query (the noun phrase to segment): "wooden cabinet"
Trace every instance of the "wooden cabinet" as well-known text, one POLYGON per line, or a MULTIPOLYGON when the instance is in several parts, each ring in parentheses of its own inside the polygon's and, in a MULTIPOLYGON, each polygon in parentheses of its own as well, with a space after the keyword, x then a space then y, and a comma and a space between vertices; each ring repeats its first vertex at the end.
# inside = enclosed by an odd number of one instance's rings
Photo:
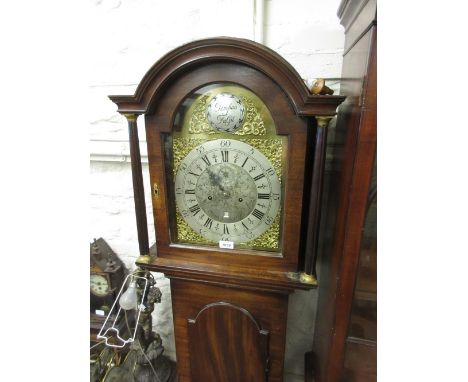
POLYGON ((376 83, 377 43, 376 0, 343 0, 340 6, 338 14, 345 29, 346 37, 342 73, 341 94, 348 98, 339 108, 334 141, 332 145, 333 163, 327 181, 327 200, 321 234, 323 243, 318 268, 318 306, 313 351, 306 367, 308 376, 318 382, 359 381, 376 381, 377 322, 376 275, 377 256, 376 242, 376 127, 377 87, 376 83))
POLYGON ((173 308, 177 313, 175 317, 175 328, 177 352, 180 357, 179 375, 192 381, 224 381, 228 382, 247 381, 258 382, 270 380, 282 380, 282 355, 284 351, 285 330, 284 319, 287 309, 287 296, 280 297, 259 292, 251 293, 237 289, 229 290, 225 288, 198 284, 182 280, 171 281, 173 297, 173 308))

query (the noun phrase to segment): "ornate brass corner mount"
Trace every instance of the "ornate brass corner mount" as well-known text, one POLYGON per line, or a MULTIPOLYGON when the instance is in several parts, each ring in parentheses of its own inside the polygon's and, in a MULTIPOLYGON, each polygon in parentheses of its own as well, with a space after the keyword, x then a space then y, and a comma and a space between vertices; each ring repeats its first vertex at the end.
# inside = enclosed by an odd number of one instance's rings
POLYGON ((307 274, 303 272, 302 271, 299 275, 299 279, 301 283, 313 285, 317 285, 317 280, 315 276, 307 274))
POLYGON ((323 79, 317 79, 311 88, 311 91, 313 95, 333 95, 334 91, 325 85, 325 80, 323 79))
POLYGON ((301 282, 303 284, 313 285, 317 285, 317 280, 315 276, 307 274, 304 272, 288 272, 287 276, 292 280, 301 282))
POLYGON ((151 258, 149 254, 145 255, 141 255, 137 258, 136 263, 145 264, 149 264, 151 262, 151 258))

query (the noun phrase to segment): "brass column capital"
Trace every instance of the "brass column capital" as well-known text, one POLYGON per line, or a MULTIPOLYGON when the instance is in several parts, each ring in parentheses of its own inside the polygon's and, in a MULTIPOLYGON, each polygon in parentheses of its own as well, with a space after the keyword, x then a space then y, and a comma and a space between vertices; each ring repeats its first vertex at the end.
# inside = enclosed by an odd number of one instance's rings
POLYGON ((148 253, 147 255, 141 255, 137 258, 136 263, 145 264, 149 264, 151 261, 151 257, 148 253))
POLYGON ((328 127, 329 123, 334 117, 335 116, 316 116, 315 118, 317 122, 317 126, 321 128, 325 128, 328 127))
POLYGON ((126 118, 128 122, 136 122, 137 118, 138 118, 139 114, 131 113, 122 113, 122 115, 126 118))

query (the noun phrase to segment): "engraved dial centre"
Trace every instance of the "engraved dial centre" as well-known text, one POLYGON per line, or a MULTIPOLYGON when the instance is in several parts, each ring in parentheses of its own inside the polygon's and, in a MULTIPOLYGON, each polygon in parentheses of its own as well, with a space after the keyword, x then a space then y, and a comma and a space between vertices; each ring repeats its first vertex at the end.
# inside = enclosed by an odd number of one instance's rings
POLYGON ((220 222, 231 223, 239 221, 247 217, 253 210, 257 201, 257 190, 255 182, 246 170, 238 166, 228 163, 220 163, 206 168, 198 178, 195 194, 201 209, 212 219, 220 222))

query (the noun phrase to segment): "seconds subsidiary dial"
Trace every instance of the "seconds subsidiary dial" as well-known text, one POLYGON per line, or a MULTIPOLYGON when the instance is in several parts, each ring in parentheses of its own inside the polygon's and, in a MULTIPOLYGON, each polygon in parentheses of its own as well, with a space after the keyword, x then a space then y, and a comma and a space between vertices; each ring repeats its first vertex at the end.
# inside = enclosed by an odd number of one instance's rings
POLYGON ((272 223, 279 211, 281 198, 281 184, 272 165, 262 153, 248 144, 237 140, 219 139, 209 141, 194 148, 181 162, 175 178, 176 203, 183 217, 190 227, 207 239, 216 242, 222 240, 231 241, 237 244, 247 242, 256 238, 266 231, 272 223))

